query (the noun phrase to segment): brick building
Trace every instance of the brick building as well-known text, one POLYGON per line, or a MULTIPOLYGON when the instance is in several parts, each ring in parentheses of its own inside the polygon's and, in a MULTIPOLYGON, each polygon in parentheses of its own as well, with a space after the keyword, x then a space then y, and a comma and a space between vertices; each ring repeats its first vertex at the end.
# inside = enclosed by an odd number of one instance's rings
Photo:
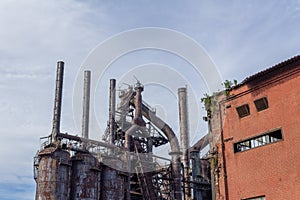
POLYGON ((226 93, 215 95, 215 102, 211 108, 211 117, 209 121, 210 129, 213 139, 212 143, 214 151, 212 162, 214 187, 213 188, 216 200, 221 200, 225 199, 232 200, 293 200, 300 199, 300 94, 300 56, 297 56, 247 78, 239 84, 228 89, 226 93))

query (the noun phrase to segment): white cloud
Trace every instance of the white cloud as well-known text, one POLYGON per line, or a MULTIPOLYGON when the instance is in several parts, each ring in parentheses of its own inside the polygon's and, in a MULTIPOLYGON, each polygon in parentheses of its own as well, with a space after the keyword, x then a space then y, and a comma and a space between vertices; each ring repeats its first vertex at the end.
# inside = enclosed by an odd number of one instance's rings
MULTIPOLYGON (((3 162, 0 167, 0 188, 0 199, 30 199, 34 198, 32 171, 33 156, 39 147, 39 136, 49 135, 51 128, 55 72, 55 61, 61 59, 69 59, 67 71, 71 74, 76 74, 76 68, 69 68, 76 63, 78 67, 86 55, 98 42, 104 39, 102 29, 92 23, 86 19, 95 17, 100 21, 105 19, 104 12, 98 14, 90 4, 77 1, 44 1, 28 0, 26 1, 0 1, 0 90, 1 94, 0 103, 1 138, 0 145, 0 157, 3 162), (12 192, 10 188, 14 188, 12 192)), ((72 84, 67 82, 66 86, 72 84)))
MULTIPOLYGON (((41 63, 46 59, 52 58, 57 59, 63 58, 66 56, 70 57, 70 51, 72 48, 72 55, 80 55, 85 49, 85 53, 95 45, 95 38, 101 38, 102 28, 96 26, 87 19, 96 17, 99 21, 106 20, 104 13, 97 13, 90 5, 83 2, 70 0, 68 1, 46 1, 28 0, 26 1, 0 1, 0 29, 5 31, 0 31, 0 46, 1 58, 5 57, 9 61, 23 64, 24 60, 30 63, 41 63)), ((3 63, 7 65, 10 63, 3 63)))

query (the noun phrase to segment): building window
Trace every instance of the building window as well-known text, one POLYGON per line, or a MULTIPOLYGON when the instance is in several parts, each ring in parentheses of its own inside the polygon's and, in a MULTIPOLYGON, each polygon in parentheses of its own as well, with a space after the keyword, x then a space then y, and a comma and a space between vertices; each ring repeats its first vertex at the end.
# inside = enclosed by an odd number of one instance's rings
POLYGON ((262 146, 279 141, 283 140, 282 133, 281 129, 278 129, 271 132, 266 133, 262 135, 245 140, 234 144, 234 151, 235 153, 247 150, 258 147, 262 146))
POLYGON ((250 109, 248 104, 245 104, 236 108, 238 114, 240 118, 242 118, 246 116, 250 115, 250 109))
POLYGON ((265 196, 259 196, 261 197, 256 197, 252 198, 242 199, 243 200, 266 200, 265 196))
POLYGON ((258 99, 254 101, 254 103, 258 112, 264 110, 268 108, 268 101, 266 97, 264 97, 259 99, 258 99))

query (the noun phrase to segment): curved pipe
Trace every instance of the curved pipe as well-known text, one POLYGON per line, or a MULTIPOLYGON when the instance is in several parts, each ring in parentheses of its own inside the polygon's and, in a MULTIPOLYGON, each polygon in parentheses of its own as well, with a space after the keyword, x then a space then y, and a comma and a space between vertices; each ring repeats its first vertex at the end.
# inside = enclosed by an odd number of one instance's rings
POLYGON ((155 113, 149 109, 146 105, 142 103, 142 115, 146 118, 151 122, 165 134, 168 139, 170 143, 171 151, 169 154, 171 155, 172 171, 174 178, 174 195, 175 199, 180 200, 181 200, 181 176, 180 172, 181 170, 180 153, 180 149, 178 140, 175 134, 168 124, 167 124, 162 120, 158 117, 157 117, 155 113))
POLYGON ((125 132, 125 148, 129 151, 131 151, 131 136, 134 135, 137 130, 139 130, 140 126, 135 124, 132 124, 129 129, 125 132))
POLYGON ((192 153, 190 152, 196 151, 200 151, 208 145, 209 145, 210 136, 211 135, 207 134, 204 136, 191 147, 188 149, 189 153, 190 154, 192 153))

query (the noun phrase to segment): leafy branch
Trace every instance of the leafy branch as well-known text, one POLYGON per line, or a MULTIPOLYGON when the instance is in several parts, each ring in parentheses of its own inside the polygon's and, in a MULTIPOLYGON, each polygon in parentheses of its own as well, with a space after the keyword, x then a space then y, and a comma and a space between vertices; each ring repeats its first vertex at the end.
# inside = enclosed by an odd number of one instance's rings
POLYGON ((237 80, 229 81, 230 80, 225 80, 225 82, 221 84, 224 86, 225 91, 225 95, 228 96, 232 87, 237 85, 237 80))

